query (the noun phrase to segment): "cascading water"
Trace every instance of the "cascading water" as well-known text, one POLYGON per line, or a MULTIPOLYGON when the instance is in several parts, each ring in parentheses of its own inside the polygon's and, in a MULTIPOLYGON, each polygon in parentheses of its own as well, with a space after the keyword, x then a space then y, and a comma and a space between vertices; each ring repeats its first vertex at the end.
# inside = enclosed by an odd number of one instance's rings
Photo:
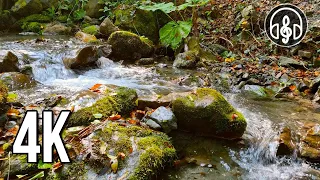
MULTIPOLYGON (((164 174, 163 179, 189 178, 218 179, 316 179, 320 177, 320 174, 315 167, 298 158, 294 155, 289 157, 277 157, 276 154, 278 145, 277 140, 282 127, 288 125, 293 127, 297 126, 297 122, 301 119, 309 117, 317 119, 319 115, 312 112, 307 112, 300 114, 294 114, 294 110, 289 109, 298 106, 291 103, 277 102, 270 102, 276 104, 275 107, 270 106, 269 102, 258 102, 247 99, 238 94, 226 94, 226 98, 237 109, 244 114, 248 122, 247 130, 244 136, 244 140, 248 146, 243 147, 219 140, 206 139, 194 137, 187 138, 183 135, 173 139, 181 140, 177 146, 181 146, 190 151, 189 155, 193 155, 213 164, 217 168, 211 169, 200 166, 189 166, 179 169, 168 169, 164 174)), ((170 68, 166 69, 151 67, 123 66, 120 62, 113 62, 106 58, 100 58, 99 61, 100 68, 87 71, 81 74, 77 74, 71 70, 65 68, 62 62, 63 57, 74 57, 79 49, 86 45, 73 39, 67 39, 64 37, 50 37, 46 43, 30 43, 31 40, 19 42, 16 41, 21 38, 32 39, 32 37, 28 37, 12 36, 14 37, 0 38, 0 45, 2 49, 9 50, 13 50, 19 54, 21 59, 25 61, 30 62, 33 69, 33 76, 39 83, 38 87, 27 90, 21 90, 17 91, 21 101, 26 103, 50 96, 50 94, 62 94, 72 99, 76 92, 87 89, 97 83, 106 84, 113 84, 121 86, 125 86, 137 89, 139 94, 161 93, 164 94, 175 91, 187 91, 194 87, 186 87, 178 85, 171 81, 182 75, 186 75, 191 72, 176 70, 170 68)))

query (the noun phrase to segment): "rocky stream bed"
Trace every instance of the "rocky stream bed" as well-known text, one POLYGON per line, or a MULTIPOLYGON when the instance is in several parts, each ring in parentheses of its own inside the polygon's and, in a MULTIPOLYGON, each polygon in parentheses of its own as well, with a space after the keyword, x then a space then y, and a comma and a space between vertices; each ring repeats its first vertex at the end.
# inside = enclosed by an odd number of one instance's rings
MULTIPOLYGON (((312 106, 309 100, 272 99, 265 96, 265 92, 250 85, 241 90, 220 85, 227 82, 223 73, 218 73, 209 85, 200 79, 210 72, 174 68, 169 60, 156 61, 153 66, 128 64, 100 56, 95 68, 74 70, 66 68, 65 59, 77 57, 77 51, 89 46, 75 38, 67 36, 44 36, 39 42, 36 36, 9 35, 0 37, 1 53, 8 57, 8 50, 17 57, 17 66, 23 74, 14 72, 0 74, 0 78, 9 88, 8 102, 1 105, 1 109, 8 112, 1 117, 1 156, 0 169, 2 177, 21 175, 28 177, 44 170, 44 179, 146 179, 150 178, 161 179, 261 179, 320 179, 320 167, 318 163, 320 156, 319 144, 320 132, 319 124, 320 115, 317 109, 312 106), (14 132, 20 123, 20 118, 27 109, 52 109, 57 115, 61 109, 68 109, 75 112, 68 121, 64 137, 72 163, 61 166, 56 158, 55 168, 48 170, 38 164, 27 164, 23 155, 12 155, 7 160, 15 134, 14 132), (223 95, 212 89, 218 89, 223 95)), ((109 50, 101 48, 104 54, 109 50)))

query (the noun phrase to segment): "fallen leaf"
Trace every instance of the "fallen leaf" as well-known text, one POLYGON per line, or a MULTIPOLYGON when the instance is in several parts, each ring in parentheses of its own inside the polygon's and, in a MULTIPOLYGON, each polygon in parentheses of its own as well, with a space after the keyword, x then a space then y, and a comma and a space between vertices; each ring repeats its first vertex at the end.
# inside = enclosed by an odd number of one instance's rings
POLYGON ((123 152, 119 152, 118 154, 118 158, 119 157, 122 159, 120 160, 124 160, 126 156, 123 152))
POLYGON ((236 120, 238 117, 238 115, 237 114, 233 114, 232 116, 232 120, 236 120))
POLYGON ((17 132, 18 134, 19 127, 17 124, 16 126, 8 130, 5 134, 6 137, 12 136, 16 136, 17 132))
POLYGON ((94 91, 101 87, 103 85, 101 84, 96 84, 90 88, 90 90, 94 91))
POLYGON ((54 166, 52 167, 53 171, 54 171, 62 167, 62 163, 60 162, 58 162, 52 165, 54 166))
POLYGON ((290 85, 289 88, 292 92, 296 90, 296 86, 294 85, 290 85))
POLYGON ((117 120, 121 119, 121 115, 113 115, 109 117, 109 119, 115 121, 113 120, 117 120))
POLYGON ((132 119, 131 118, 128 122, 131 124, 136 125, 137 123, 137 121, 132 119))

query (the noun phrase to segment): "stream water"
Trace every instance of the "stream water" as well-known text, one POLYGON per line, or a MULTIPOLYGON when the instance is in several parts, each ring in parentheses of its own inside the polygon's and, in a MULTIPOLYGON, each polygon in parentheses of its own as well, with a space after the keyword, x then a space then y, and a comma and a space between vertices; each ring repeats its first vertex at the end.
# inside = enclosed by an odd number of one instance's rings
MULTIPOLYGON (((311 110, 299 103, 286 101, 261 101, 255 100, 239 92, 224 94, 228 101, 246 117, 248 124, 243 143, 238 143, 221 140, 199 137, 179 132, 171 134, 174 144, 180 155, 190 159, 195 159, 198 163, 185 165, 178 168, 171 168, 165 169, 163 174, 157 179, 320 179, 320 166, 316 164, 311 164, 295 156, 276 158, 277 140, 282 127, 288 126, 294 131, 306 121, 320 122, 320 114, 311 110), (208 163, 213 167, 207 167, 208 163)), ((36 88, 24 89, 15 91, 19 96, 19 101, 26 104, 49 97, 55 94, 60 94, 70 99, 97 83, 131 87, 137 90, 139 95, 150 94, 167 94, 174 91, 189 91, 195 87, 181 86, 174 82, 178 78, 197 72, 182 70, 177 70, 170 67, 164 69, 161 65, 154 67, 132 66, 125 66, 105 58, 100 59, 100 68, 77 74, 65 68, 62 62, 62 58, 75 56, 77 50, 86 45, 75 39, 63 36, 45 37, 45 42, 35 43, 35 36, 23 36, 11 35, 0 37, 0 50, 12 50, 22 59, 21 64, 31 63, 34 79, 39 82, 36 88)), ((72 101, 71 103, 84 105, 93 102, 92 97, 87 97, 72 101)))

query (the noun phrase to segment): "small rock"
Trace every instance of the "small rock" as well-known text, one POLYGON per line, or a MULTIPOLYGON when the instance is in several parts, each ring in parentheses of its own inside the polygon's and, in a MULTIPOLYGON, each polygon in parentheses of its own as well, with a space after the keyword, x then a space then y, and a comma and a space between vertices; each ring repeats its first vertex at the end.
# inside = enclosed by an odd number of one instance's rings
POLYGON ((147 125, 152 129, 157 130, 161 130, 162 128, 159 124, 152 120, 148 119, 147 121, 146 119, 146 125, 147 125))
POLYGON ((175 116, 171 110, 170 108, 166 108, 162 106, 158 108, 150 115, 150 118, 160 125, 164 131, 164 132, 168 133, 172 131, 173 130, 177 129, 177 120, 175 116))
POLYGON ((310 86, 309 86, 311 90, 312 93, 316 93, 318 89, 318 88, 320 85, 320 76, 317 77, 311 81, 310 86))
POLYGON ((312 52, 308 51, 300 50, 299 49, 298 54, 300 57, 309 59, 313 56, 312 52))
POLYGON ((6 51, 2 50, 0 52, 0 73, 7 72, 17 72, 19 71, 18 62, 18 58, 15 54, 10 51, 6 51))
POLYGON ((279 65, 286 67, 292 67, 300 69, 305 69, 305 65, 306 65, 304 62, 296 60, 295 59, 282 56, 279 59, 279 65))
POLYGON ((105 36, 108 37, 114 32, 119 30, 119 28, 113 24, 111 20, 109 18, 105 18, 103 22, 100 25, 100 33, 105 36))
POLYGON ((89 43, 96 42, 98 41, 96 37, 94 35, 88 34, 80 31, 76 33, 75 36, 77 38, 84 42, 89 43))
POLYGON ((186 51, 188 52, 181 53, 177 55, 175 60, 174 61, 173 66, 177 68, 195 68, 195 66, 199 59, 198 58, 195 51, 186 51))
POLYGON ((139 65, 150 65, 154 63, 155 61, 155 59, 153 58, 143 58, 139 59, 136 63, 139 65))

